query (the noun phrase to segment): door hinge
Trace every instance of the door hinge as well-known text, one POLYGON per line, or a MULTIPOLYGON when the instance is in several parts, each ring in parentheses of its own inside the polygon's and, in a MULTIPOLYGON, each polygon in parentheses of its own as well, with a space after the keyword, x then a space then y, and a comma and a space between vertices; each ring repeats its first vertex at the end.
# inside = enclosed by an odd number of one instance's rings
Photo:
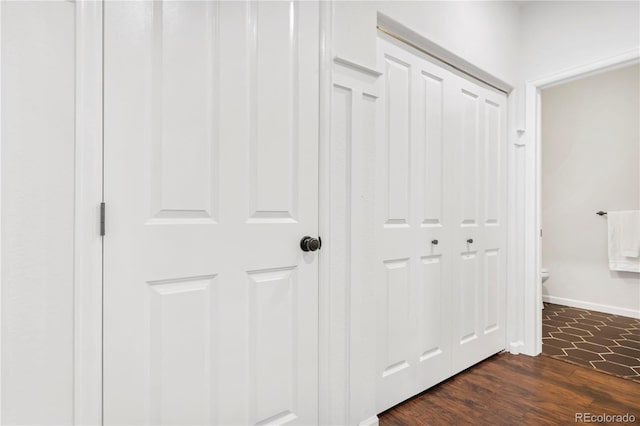
POLYGON ((101 202, 100 205, 100 236, 104 236, 105 234, 105 202, 101 202))

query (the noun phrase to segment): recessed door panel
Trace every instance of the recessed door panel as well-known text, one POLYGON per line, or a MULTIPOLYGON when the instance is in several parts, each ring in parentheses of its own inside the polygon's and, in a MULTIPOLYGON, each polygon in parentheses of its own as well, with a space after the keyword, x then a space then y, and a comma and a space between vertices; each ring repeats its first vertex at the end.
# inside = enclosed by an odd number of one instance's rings
POLYGON ((218 10, 216 3, 204 3, 186 8, 175 2, 152 2, 147 5, 149 23, 147 55, 151 65, 146 67, 148 95, 148 126, 146 130, 150 133, 151 151, 148 158, 151 163, 151 218, 154 223, 169 223, 214 221, 218 190, 217 169, 217 148, 219 141, 217 130, 217 65, 219 61, 216 45, 219 36, 216 21, 218 10))
POLYGON ((478 165, 478 157, 480 148, 479 109, 479 99, 477 94, 467 90, 461 89, 459 94, 461 109, 460 125, 462 133, 461 139, 460 162, 460 167, 459 171, 461 178, 461 184, 459 196, 461 201, 462 220, 462 224, 466 226, 472 226, 477 225, 478 215, 478 188, 479 184, 478 165))
POLYGON ((386 349, 386 360, 382 373, 383 378, 392 375, 410 366, 409 361, 409 350, 408 343, 411 336, 411 305, 412 297, 410 285, 410 278, 409 259, 388 260, 384 264, 386 271, 386 282, 387 304, 385 315, 386 328, 385 333, 385 343, 382 347, 386 349))
POLYGON ((299 319, 297 309, 297 294, 300 284, 297 280, 296 267, 285 267, 248 272, 250 305, 249 346, 250 355, 249 378, 251 391, 250 406, 252 424, 272 424, 295 419, 298 415, 295 384, 297 357, 296 350, 297 340, 296 325, 299 319))
POLYGON ((217 305, 216 276, 201 276, 147 282, 149 293, 148 308, 149 346, 146 353, 149 363, 149 375, 148 386, 149 398, 148 417, 152 424, 209 424, 213 422, 213 411, 211 401, 215 401, 216 381, 216 372, 208 366, 210 360, 215 358, 217 347, 217 329, 220 325, 216 318, 217 305))
POLYGON ((422 145, 424 150, 422 167, 423 179, 421 183, 423 188, 423 204, 422 225, 427 227, 436 226, 442 226, 444 208, 443 204, 444 182, 444 148, 443 144, 444 130, 444 83, 441 77, 422 71, 420 75, 421 83, 419 97, 419 111, 418 124, 420 132, 417 137, 422 138, 422 145))
POLYGON ((503 270, 501 258, 501 251, 498 249, 486 250, 484 255, 485 263, 484 272, 485 270, 483 291, 484 293, 484 322, 483 327, 484 333, 489 333, 495 331, 499 326, 499 304, 501 300, 500 293, 503 270))
POLYGON ((501 181, 504 177, 502 171, 504 168, 502 164, 502 136, 502 127, 500 106, 490 100, 485 100, 484 111, 485 146, 484 159, 485 163, 484 196, 484 219, 486 225, 498 225, 500 221, 501 206, 502 188, 501 181))
POLYGON ((386 112, 385 122, 386 126, 385 140, 386 150, 385 154, 386 206, 387 211, 385 224, 390 225, 409 225, 410 176, 411 170, 410 164, 411 144, 410 118, 411 110, 411 66, 395 57, 386 54, 385 59, 386 88, 385 92, 386 112))
POLYGON ((443 351, 448 346, 444 340, 449 338, 444 335, 443 312, 446 308, 442 303, 444 294, 443 287, 443 280, 442 261, 441 256, 428 256, 421 259, 422 272, 421 270, 422 286, 421 302, 419 309, 421 315, 419 319, 420 323, 420 354, 419 361, 424 362, 443 353, 443 351))
POLYGON ((300 57, 300 23, 298 2, 251 2, 249 9, 249 24, 251 32, 249 47, 249 93, 250 157, 251 184, 250 188, 251 206, 250 217, 255 219, 276 220, 296 220, 297 195, 296 187, 298 168, 299 133, 297 116, 300 112, 298 107, 304 94, 300 92, 298 73, 300 57))
POLYGON ((456 338, 460 344, 464 344, 478 338, 477 327, 478 326, 479 302, 478 297, 480 293, 479 288, 480 281, 477 254, 472 252, 463 254, 460 259, 460 291, 457 296, 459 309, 458 313, 460 317, 460 328, 456 338))

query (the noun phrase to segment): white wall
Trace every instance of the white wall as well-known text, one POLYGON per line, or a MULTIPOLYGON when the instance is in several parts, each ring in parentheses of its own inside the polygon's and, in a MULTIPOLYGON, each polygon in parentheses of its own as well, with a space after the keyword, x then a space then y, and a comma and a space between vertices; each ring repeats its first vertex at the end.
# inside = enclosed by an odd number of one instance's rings
POLYGON ((72 422, 73 349, 73 242, 74 156, 74 4, 70 2, 3 2, 1 6, 2 124, 2 189, 2 277, 2 379, 1 424, 68 424, 72 422))
POLYGON ((542 226, 543 230, 542 261, 544 266, 550 269, 551 276, 543 285, 543 294, 553 297, 556 302, 563 303, 563 299, 571 299, 593 305, 594 309, 607 310, 606 306, 616 308, 615 313, 640 316, 640 274, 610 271, 608 267, 606 219, 595 214, 598 210, 639 210, 640 204, 640 66, 635 65, 571 82, 542 91, 542 226))
POLYGON ((520 44, 521 48, 520 63, 521 69, 520 73, 523 80, 531 80, 566 69, 600 60, 640 46, 640 2, 634 1, 529 1, 521 6, 520 44))

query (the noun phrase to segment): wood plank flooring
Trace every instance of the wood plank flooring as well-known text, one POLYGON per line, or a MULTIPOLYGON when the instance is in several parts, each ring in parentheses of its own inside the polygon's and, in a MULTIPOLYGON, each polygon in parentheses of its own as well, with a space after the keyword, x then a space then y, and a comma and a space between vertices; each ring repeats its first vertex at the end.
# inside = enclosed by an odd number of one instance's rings
POLYGON ((640 424, 640 384, 580 366, 567 363, 548 356, 531 357, 524 355, 512 355, 505 353, 496 355, 417 396, 379 415, 379 426, 446 425, 554 425, 575 424, 575 413, 590 413, 594 415, 623 415, 627 413, 635 417, 635 421, 625 424, 640 424))

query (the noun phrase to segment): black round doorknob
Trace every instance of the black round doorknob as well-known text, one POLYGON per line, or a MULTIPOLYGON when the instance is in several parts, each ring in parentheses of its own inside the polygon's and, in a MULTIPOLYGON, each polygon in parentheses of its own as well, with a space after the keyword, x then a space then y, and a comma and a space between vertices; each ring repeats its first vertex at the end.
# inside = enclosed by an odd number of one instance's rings
POLYGON ((473 239, 469 238, 471 239, 467 239, 467 243, 472 244, 474 242, 473 239))
POLYGON ((315 238, 308 236, 306 236, 301 239, 300 244, 301 249, 305 252, 311 252, 316 251, 320 249, 322 244, 320 238, 315 238))
POLYGON ((439 241, 436 239, 435 239, 431 241, 431 244, 434 245, 438 245, 439 241))

